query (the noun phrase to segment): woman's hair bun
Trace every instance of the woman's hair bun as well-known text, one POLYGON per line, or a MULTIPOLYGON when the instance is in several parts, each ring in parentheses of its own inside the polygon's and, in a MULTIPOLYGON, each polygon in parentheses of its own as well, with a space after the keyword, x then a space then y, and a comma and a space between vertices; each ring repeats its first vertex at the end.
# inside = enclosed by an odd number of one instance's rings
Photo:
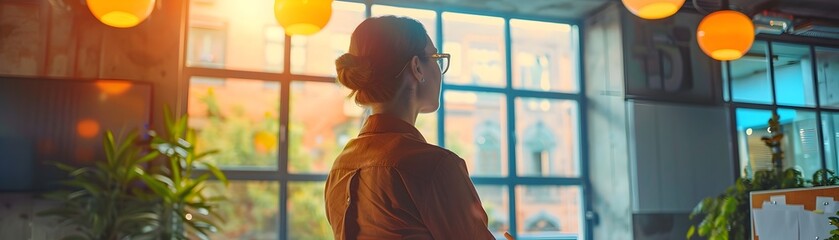
POLYGON ((368 58, 361 56, 357 56, 349 53, 345 53, 334 61, 336 65, 337 79, 341 84, 354 91, 365 89, 367 89, 369 84, 372 73, 372 64, 368 58))

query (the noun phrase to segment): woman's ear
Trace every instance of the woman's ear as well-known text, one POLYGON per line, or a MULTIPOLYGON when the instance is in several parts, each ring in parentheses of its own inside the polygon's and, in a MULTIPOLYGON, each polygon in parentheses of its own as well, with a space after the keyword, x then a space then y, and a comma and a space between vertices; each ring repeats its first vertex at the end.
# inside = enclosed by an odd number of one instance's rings
POLYGON ((424 79, 423 72, 421 68, 422 66, 420 60, 417 56, 413 56, 411 60, 411 72, 415 79, 415 80, 420 82, 424 81, 424 79))

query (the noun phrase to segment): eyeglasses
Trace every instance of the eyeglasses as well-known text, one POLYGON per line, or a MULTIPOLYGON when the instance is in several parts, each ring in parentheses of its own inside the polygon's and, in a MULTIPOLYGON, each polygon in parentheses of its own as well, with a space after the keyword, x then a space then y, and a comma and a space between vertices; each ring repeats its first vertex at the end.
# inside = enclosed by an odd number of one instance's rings
MULTIPOLYGON (((451 55, 447 53, 434 53, 429 56, 429 57, 435 60, 437 63, 441 71, 441 75, 446 73, 449 68, 451 55)), ((402 69, 395 77, 395 78, 400 76, 405 70, 410 63, 410 61, 408 61, 402 69)))
POLYGON ((437 62, 440 68, 441 72, 441 74, 445 74, 449 68, 451 55, 447 53, 438 53, 440 54, 435 53, 430 56, 430 57, 435 59, 437 62))

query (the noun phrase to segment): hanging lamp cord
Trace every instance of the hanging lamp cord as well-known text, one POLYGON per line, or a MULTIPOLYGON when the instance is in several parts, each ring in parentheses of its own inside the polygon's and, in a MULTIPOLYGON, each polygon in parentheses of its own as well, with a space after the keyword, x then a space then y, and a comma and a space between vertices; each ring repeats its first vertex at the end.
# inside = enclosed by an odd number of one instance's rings
MULTIPOLYGON (((702 7, 698 4, 698 0, 691 0, 692 4, 697 11, 703 15, 706 15, 710 13, 709 11, 702 7)), ((729 1, 727 0, 721 0, 721 5, 720 10, 729 10, 729 1)))

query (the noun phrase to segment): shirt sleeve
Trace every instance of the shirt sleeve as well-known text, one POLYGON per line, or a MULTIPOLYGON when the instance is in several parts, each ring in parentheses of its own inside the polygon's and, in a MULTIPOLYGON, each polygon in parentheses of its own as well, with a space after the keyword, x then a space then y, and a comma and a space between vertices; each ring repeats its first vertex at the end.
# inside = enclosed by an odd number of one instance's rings
POLYGON ((463 159, 455 156, 441 162, 432 176, 427 193, 417 205, 420 210, 422 220, 434 239, 494 239, 487 226, 488 218, 469 176, 463 159))

